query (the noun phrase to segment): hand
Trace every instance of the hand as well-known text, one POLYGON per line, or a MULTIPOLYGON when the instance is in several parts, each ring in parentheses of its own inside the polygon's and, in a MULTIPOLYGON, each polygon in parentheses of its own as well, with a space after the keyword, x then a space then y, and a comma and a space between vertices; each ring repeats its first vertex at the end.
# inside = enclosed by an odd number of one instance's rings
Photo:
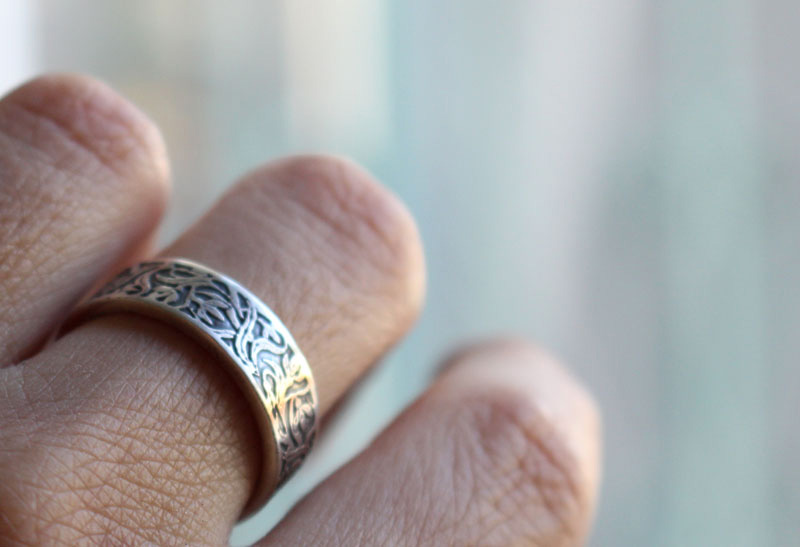
MULTIPOLYGON (((190 338, 164 324, 133 314, 119 314, 88 321, 49 344, 45 343, 77 302, 125 265, 152 255, 151 237, 163 211, 168 192, 166 155, 157 131, 141 114, 100 83, 73 76, 50 76, 25 85, 0 101, 0 368, 0 536, 3 544, 225 544, 257 478, 260 442, 249 409, 225 370, 190 338)), ((591 517, 598 477, 598 423, 592 400, 550 357, 521 341, 498 341, 462 350, 452 358, 429 390, 357 457, 312 491, 264 540, 263 545, 571 545, 581 543, 591 517)), ((262 298, 286 323, 306 355, 315 376, 323 420, 352 385, 409 328, 421 305, 424 281, 422 252, 413 220, 399 202, 355 165, 332 157, 301 157, 274 162, 253 172, 232 188, 203 218, 160 254, 190 258, 235 278, 262 298)))

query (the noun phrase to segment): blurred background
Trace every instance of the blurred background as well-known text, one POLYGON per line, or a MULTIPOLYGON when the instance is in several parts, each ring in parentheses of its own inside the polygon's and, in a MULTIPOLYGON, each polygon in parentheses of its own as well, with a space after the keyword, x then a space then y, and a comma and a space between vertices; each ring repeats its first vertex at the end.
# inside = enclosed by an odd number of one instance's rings
POLYGON ((367 441, 428 383, 437 360, 456 343, 508 329, 532 337, 561 357, 593 389, 604 411, 606 456, 603 491, 591 545, 718 546, 797 545, 800 537, 800 291, 800 184, 800 65, 797 61, 800 3, 782 0, 575 0, 483 2, 475 0, 199 1, 58 1, 0 0, 0 90, 47 69, 81 71, 106 79, 160 124, 172 154, 176 193, 161 239, 166 243, 198 216, 239 174, 270 158, 298 151, 326 151, 353 156, 404 199, 420 223, 429 263, 429 300, 417 329, 367 382, 323 440, 307 468, 261 513, 235 530, 234 544, 247 544, 268 529, 295 500, 367 441))

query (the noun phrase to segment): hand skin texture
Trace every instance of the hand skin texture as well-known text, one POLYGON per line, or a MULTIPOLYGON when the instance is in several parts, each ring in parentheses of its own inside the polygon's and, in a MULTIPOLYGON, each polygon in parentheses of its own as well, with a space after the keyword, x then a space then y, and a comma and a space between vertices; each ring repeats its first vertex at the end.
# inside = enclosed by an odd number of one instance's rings
MULTIPOLYGON (((167 158, 159 132, 142 114, 100 82, 77 76, 44 76, 17 89, 0 101, 0 545, 224 545, 250 493, 259 467, 259 440, 248 408, 222 366, 192 340, 167 325, 137 315, 117 314, 89 321, 52 341, 54 331, 78 301, 125 265, 157 254, 190 258, 233 277, 264 300, 288 325, 314 371, 323 419, 362 375, 409 329, 424 300, 424 262, 417 230, 404 206, 360 168, 346 160, 322 156, 291 157, 260 167, 235 184, 206 215, 165 250, 154 252, 151 242, 169 194, 167 158)), ((523 340, 504 339, 471 346, 452 355, 431 387, 365 450, 307 495, 259 545, 516 545, 555 546, 583 544, 592 516, 599 474, 599 420, 592 399, 551 357, 523 340)))

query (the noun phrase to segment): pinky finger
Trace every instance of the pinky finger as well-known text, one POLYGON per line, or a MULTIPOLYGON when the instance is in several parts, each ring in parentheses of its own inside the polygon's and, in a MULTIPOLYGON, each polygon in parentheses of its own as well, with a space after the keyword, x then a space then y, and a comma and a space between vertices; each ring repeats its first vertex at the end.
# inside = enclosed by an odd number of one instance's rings
POLYGON ((306 544, 323 545, 529 545, 546 546, 581 545, 593 514, 599 471, 599 420, 592 400, 553 359, 521 342, 496 342, 461 352, 427 393, 395 421, 370 447, 313 491, 260 545, 306 544))

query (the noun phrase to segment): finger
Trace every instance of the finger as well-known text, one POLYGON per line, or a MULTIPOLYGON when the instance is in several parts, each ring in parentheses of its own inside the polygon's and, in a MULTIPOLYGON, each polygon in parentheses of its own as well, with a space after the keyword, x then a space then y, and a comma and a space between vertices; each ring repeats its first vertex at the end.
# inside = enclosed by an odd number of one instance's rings
POLYGON ((598 421, 592 401, 559 366, 543 354, 517 341, 481 346, 461 354, 432 388, 391 426, 369 448, 312 492, 263 541, 262 545, 535 545, 545 547, 581 544, 591 518, 598 480, 598 421))
MULTIPOLYGON (((199 349, 196 343, 173 329, 145 318, 120 314, 84 324, 14 371, 18 378, 5 381, 9 404, 0 410, 0 477, 13 468, 13 478, 0 482, 0 530, 36 543, 55 536, 70 543, 88 534, 111 537, 124 544, 141 541, 159 544, 207 542, 224 544, 255 483, 260 443, 242 397, 220 364, 199 349)), ((283 319, 312 365, 323 415, 363 371, 408 327, 418 308, 422 291, 421 252, 413 222, 397 200, 350 163, 330 158, 296 158, 263 168, 235 187, 212 211, 164 253, 194 259, 235 278, 259 296, 283 319)))
POLYGON ((262 297, 291 330, 312 366, 319 393, 319 403, 323 414, 377 358, 407 330, 420 308, 424 287, 423 257, 415 223, 403 205, 364 171, 349 161, 331 157, 301 157, 280 161, 250 176, 202 221, 162 255, 188 257, 231 276, 262 297))
POLYGON ((87 78, 66 75, 41 77, 19 88, 0 101, 0 295, 0 367, 28 356, 96 280, 116 265, 126 261, 158 223, 167 195, 167 166, 163 144, 156 129, 142 114, 104 85, 87 78))

